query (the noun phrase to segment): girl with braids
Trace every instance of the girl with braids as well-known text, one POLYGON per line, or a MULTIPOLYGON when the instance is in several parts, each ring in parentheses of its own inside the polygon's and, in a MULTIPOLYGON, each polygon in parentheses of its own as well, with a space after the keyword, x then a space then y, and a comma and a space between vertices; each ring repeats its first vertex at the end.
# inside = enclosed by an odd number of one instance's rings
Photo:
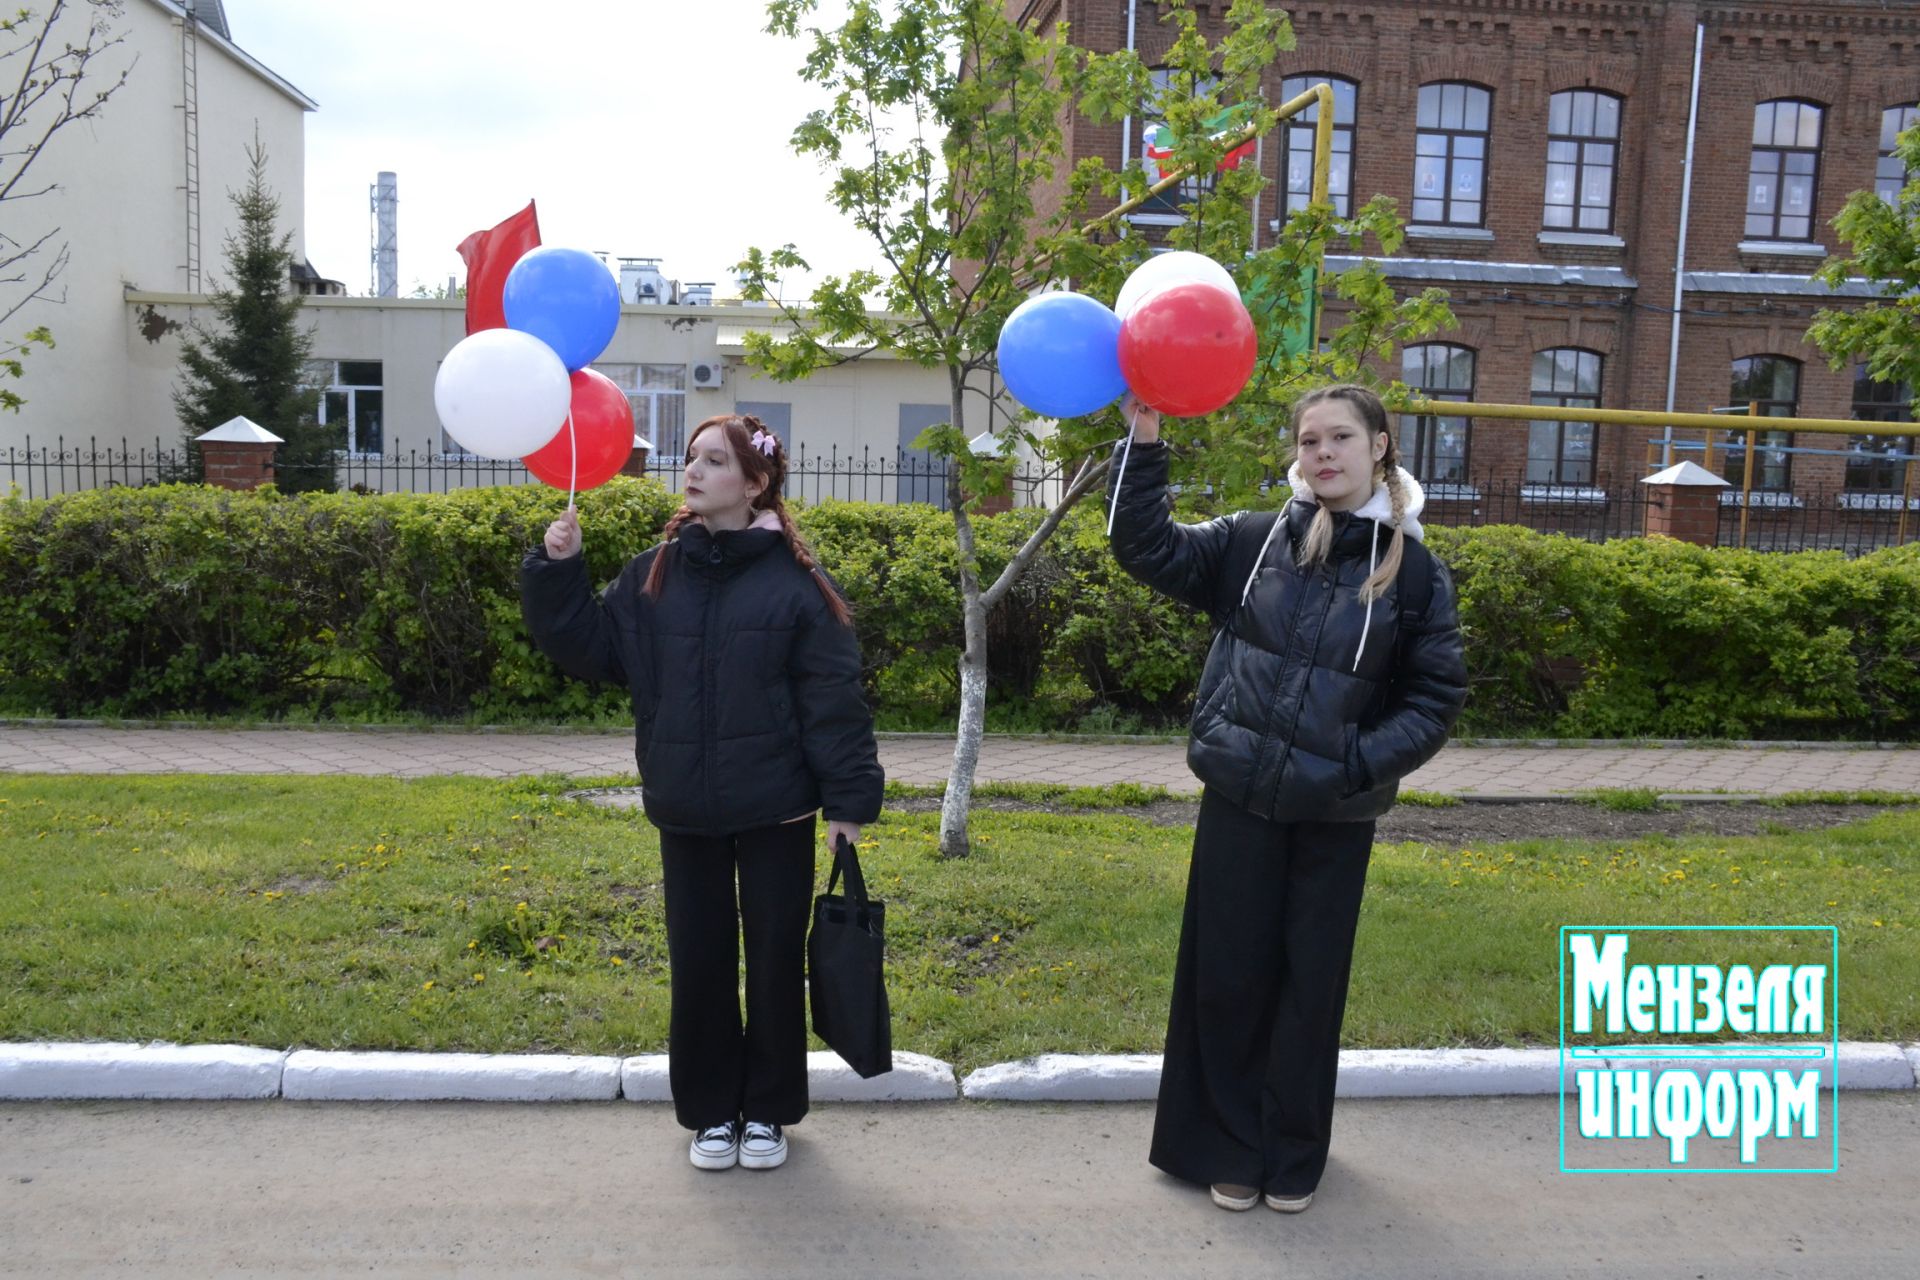
POLYGON ((1339 384, 1305 394, 1294 407, 1291 497, 1282 512, 1241 512, 1192 526, 1173 522, 1167 498, 1168 448, 1159 441, 1159 413, 1128 401, 1135 425, 1129 465, 1115 481, 1113 552, 1129 574, 1212 617, 1214 636, 1196 694, 1187 762, 1204 786, 1195 835, 1150 1160, 1169 1174, 1211 1187, 1212 1201, 1226 1209, 1305 1210, 1321 1180, 1329 1150, 1340 1033, 1356 926, 1376 819, 1394 803, 1399 780, 1439 751, 1465 700, 1466 678, 1450 577, 1421 541, 1422 488, 1400 467, 1384 407, 1366 388, 1339 384))
POLYGON ((626 686, 632 699, 645 813, 660 832, 671 987, 669 1074, 677 1119, 694 1133, 690 1161, 702 1169, 775 1168, 787 1157, 785 1129, 808 1111, 804 951, 814 889, 816 816, 825 818, 829 849, 839 837, 854 841, 880 811, 884 781, 861 681, 861 659, 846 603, 813 558, 782 502, 787 456, 777 437, 752 416, 723 415, 698 424, 687 447, 683 504, 667 524, 663 542, 635 557, 597 599, 589 588, 577 515, 570 506, 523 561, 522 614, 539 647, 571 676, 626 686), (740 938, 745 937, 746 1015, 738 1004, 740 938))

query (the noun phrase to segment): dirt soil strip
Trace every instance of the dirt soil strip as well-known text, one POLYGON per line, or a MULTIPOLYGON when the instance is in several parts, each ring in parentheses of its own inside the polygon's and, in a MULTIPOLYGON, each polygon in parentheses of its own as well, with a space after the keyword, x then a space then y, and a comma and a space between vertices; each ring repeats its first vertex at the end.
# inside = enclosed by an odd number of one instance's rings
MULTIPOLYGON (((1814 804, 1775 806, 1752 802, 1695 803, 1645 811, 1615 811, 1591 804, 1567 802, 1467 803, 1443 807, 1399 805, 1378 821, 1377 838, 1379 843, 1418 842, 1447 847, 1477 847, 1491 842, 1551 838, 1594 840, 1626 839, 1655 834, 1680 835, 1750 836, 1832 828, 1894 811, 1896 807, 1864 804, 1814 804)), ((1132 816, 1160 825, 1191 826, 1198 814, 1198 801, 1169 800, 1143 806, 1092 809, 994 797, 976 797, 974 807, 979 810, 1132 816)), ((886 807, 893 811, 920 813, 939 811, 938 797, 892 800, 886 807)))

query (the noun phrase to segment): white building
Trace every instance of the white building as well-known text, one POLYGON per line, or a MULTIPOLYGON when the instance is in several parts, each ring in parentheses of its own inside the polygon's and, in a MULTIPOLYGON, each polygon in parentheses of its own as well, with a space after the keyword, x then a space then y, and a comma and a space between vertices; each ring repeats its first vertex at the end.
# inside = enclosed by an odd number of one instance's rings
MULTIPOLYGON (((37 302, 14 319, 20 331, 45 323, 59 345, 28 357, 21 414, 0 416, 0 481, 35 496, 114 481, 137 483, 158 473, 152 455, 177 449, 182 435, 172 402, 183 330, 214 318, 206 296, 224 266, 224 241, 237 222, 228 192, 246 185, 249 147, 257 136, 267 155, 266 182, 279 198, 303 291, 336 292, 304 258, 304 121, 316 103, 234 43, 219 0, 128 0, 106 77, 133 70, 98 118, 58 135, 33 174, 59 188, 28 211, 72 245, 62 303, 37 302), (134 465, 101 465, 107 452, 133 455, 134 465), (29 447, 40 464, 18 462, 29 447)), ((812 464, 846 469, 841 483, 792 486, 796 496, 939 500, 935 484, 882 477, 923 429, 950 417, 947 373, 875 355, 821 372, 798 384, 776 384, 743 366, 744 333, 778 324, 767 307, 638 304, 625 295, 619 331, 596 366, 627 390, 640 434, 663 463, 679 456, 687 427, 716 412, 755 412, 812 464)), ((498 482, 504 473, 490 466, 448 473, 449 444, 438 423, 431 392, 440 360, 465 335, 463 302, 309 296, 306 302, 323 418, 347 427, 347 476, 384 490, 498 482)), ((622 269, 637 280, 658 259, 632 259, 622 269)), ((663 295, 702 297, 701 285, 663 295)))
MULTIPOLYGON (((52 290, 55 299, 32 302, 14 318, 11 338, 38 324, 49 327, 58 346, 27 356, 25 377, 12 385, 28 401, 18 415, 0 415, 0 450, 65 443, 162 437, 171 445, 180 435, 167 391, 133 376, 127 352, 140 320, 124 299, 128 290, 204 293, 222 268, 224 239, 238 224, 228 192, 246 185, 249 148, 257 137, 267 156, 266 182, 279 197, 297 261, 303 262, 304 118, 317 104, 232 43, 219 0, 197 0, 193 22, 176 0, 128 0, 117 26, 123 42, 97 64, 104 85, 130 67, 128 79, 94 120, 77 122, 56 135, 30 172, 31 185, 58 184, 49 195, 5 205, 9 236, 27 242, 55 226, 70 249, 70 263, 52 290)), ((74 5, 64 21, 84 25, 91 6, 74 5)))

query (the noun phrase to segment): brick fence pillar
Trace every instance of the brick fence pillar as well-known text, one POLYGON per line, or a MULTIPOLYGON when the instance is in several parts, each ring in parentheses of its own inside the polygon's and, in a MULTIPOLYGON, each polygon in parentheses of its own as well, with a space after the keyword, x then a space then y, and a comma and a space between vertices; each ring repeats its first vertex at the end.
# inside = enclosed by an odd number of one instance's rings
POLYGON ((645 438, 636 434, 632 451, 627 461, 620 469, 619 474, 636 478, 643 477, 646 473, 646 468, 652 449, 652 443, 645 438))
POLYGON ((195 442, 201 450, 205 482, 210 485, 231 489, 251 489, 275 482, 274 450, 283 440, 244 417, 237 417, 196 438, 195 442))
POLYGON ((1717 546, 1720 493, 1730 487, 1727 481, 1687 460, 1639 481, 1647 487, 1645 530, 1646 536, 1664 536, 1706 547, 1717 546))

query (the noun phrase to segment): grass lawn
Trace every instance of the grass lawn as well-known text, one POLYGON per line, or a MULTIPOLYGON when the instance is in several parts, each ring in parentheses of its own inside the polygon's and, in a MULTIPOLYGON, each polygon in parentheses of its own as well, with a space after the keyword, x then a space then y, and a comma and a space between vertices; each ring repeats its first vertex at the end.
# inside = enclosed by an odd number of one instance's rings
MULTIPOLYGON (((0 1040, 156 1039, 279 1046, 631 1053, 664 1047, 668 1008, 657 839, 640 814, 557 799, 567 780, 7 776, 0 794, 0 1040)), ((1840 1030, 1844 1039, 1920 1039, 1919 812, 1905 811, 1829 831, 1744 838, 1650 838, 1627 842, 1530 841, 1461 851, 1410 844, 1375 848, 1353 979, 1345 1041, 1355 1047, 1546 1043, 1557 1041, 1557 932, 1562 924, 1834 924, 1840 928, 1840 1030)), ((889 900, 890 981, 897 1046, 972 1066, 1042 1051, 1156 1051, 1162 1036, 1191 832, 1123 816, 980 813, 975 857, 945 864, 933 855, 937 815, 886 814, 863 856, 874 891, 889 900)))

